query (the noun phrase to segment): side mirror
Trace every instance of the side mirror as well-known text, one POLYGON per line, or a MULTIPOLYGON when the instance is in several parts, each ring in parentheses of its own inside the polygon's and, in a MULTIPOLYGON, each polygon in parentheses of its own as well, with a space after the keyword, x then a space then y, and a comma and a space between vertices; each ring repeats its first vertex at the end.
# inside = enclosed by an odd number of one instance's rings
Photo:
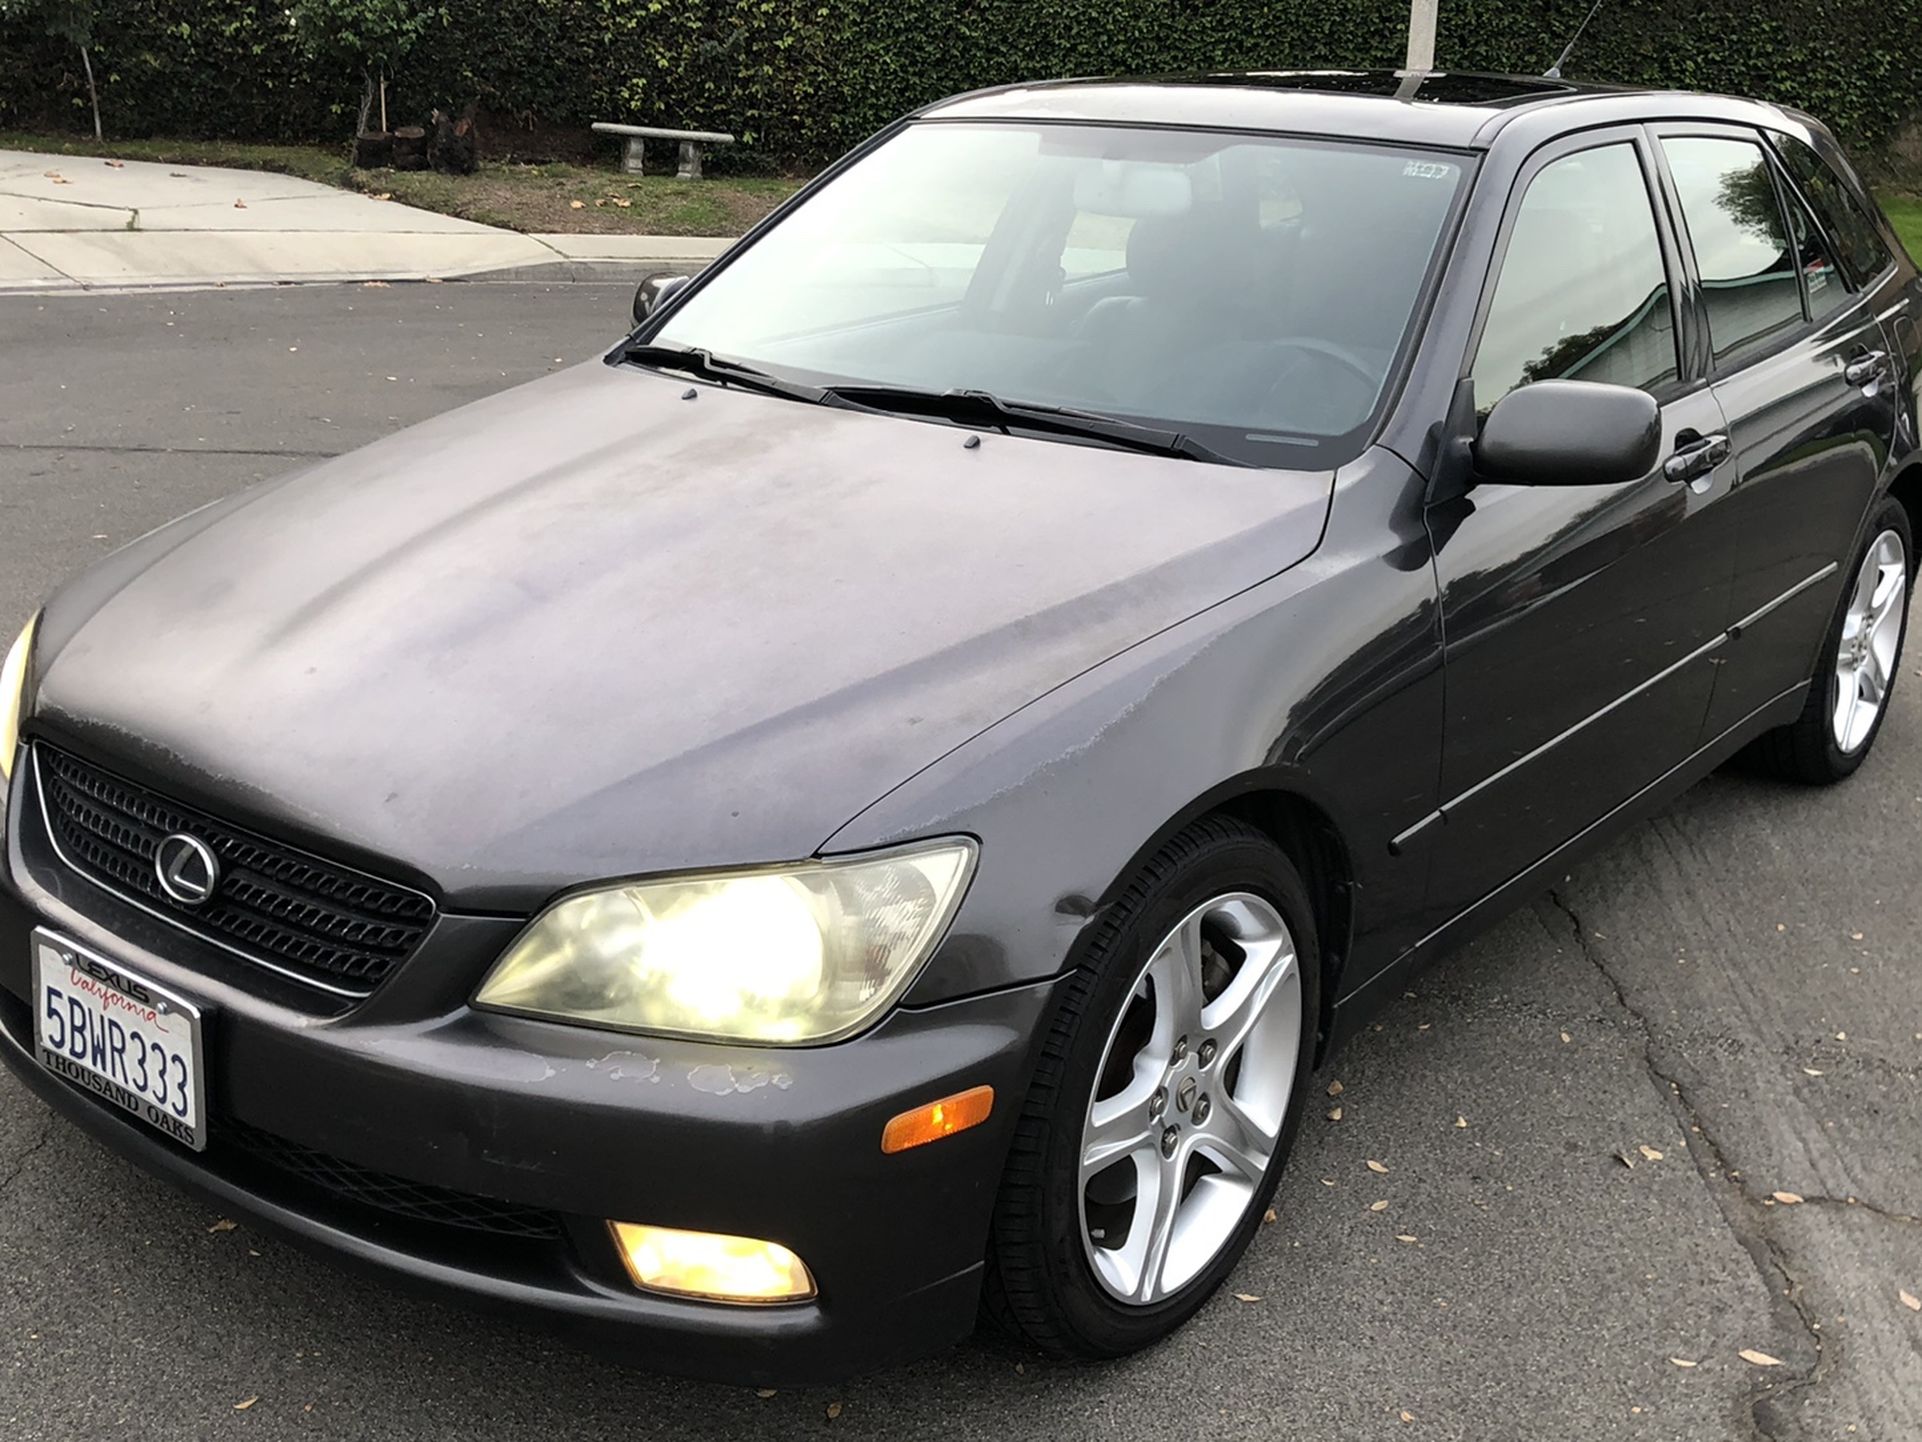
POLYGON ((1642 478, 1654 470, 1660 457, 1663 434, 1659 405, 1648 393, 1622 386, 1570 380, 1547 380, 1524 385, 1504 396, 1488 415, 1475 446, 1475 471, 1485 479, 1519 485, 1558 486, 1618 485, 1642 478))
POLYGON ((652 313, 674 292, 687 283, 689 276, 668 272, 657 272, 646 276, 640 283, 633 302, 633 319, 637 326, 645 322, 652 313))

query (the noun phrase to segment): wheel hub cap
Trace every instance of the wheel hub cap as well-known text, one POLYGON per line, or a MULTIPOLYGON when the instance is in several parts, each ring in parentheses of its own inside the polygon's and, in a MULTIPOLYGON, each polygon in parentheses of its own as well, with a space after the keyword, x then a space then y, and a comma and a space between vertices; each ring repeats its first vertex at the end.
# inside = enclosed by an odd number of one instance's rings
POLYGON ((1871 545, 1858 572, 1845 615, 1833 690, 1832 730, 1836 744, 1843 753, 1853 753, 1865 745, 1883 709, 1894 676, 1905 614, 1908 573, 1903 541, 1894 531, 1883 531, 1871 545))
POLYGON ((1080 1149, 1080 1205, 1084 1245, 1095 1276, 1108 1294, 1132 1306, 1161 1301, 1199 1275, 1227 1246, 1258 1193, 1279 1142, 1300 1053, 1302 988, 1292 936, 1273 904, 1250 893, 1232 893, 1198 907, 1154 950, 1111 1032, 1084 1123, 1080 1149))

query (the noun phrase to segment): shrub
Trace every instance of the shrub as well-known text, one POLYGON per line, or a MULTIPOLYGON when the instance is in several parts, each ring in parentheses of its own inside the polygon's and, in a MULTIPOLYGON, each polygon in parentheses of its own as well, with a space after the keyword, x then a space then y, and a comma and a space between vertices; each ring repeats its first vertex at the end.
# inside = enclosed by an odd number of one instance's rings
MULTIPOLYGON (((351 77, 385 65, 394 76, 393 103, 411 119, 478 99, 494 127, 579 128, 598 118, 733 130, 759 163, 815 165, 904 111, 964 88, 1068 74, 1148 73, 1312 65, 1395 65, 1402 52, 1407 0, 626 0, 504 0, 459 6, 384 0, 291 0, 294 14, 328 12, 353 46, 325 54, 307 39, 328 28, 288 19, 289 0, 98 0, 96 60, 109 109, 125 133, 305 140, 342 133, 351 117, 351 77)), ((1911 77, 1922 67, 1922 0, 1835 0, 1815 11, 1774 0, 1609 0, 1568 67, 1570 76, 1758 94, 1814 111, 1857 147, 1876 151, 1915 109, 1911 77)), ((1588 0, 1444 0, 1438 56, 1453 68, 1541 71, 1552 61, 1588 7, 1588 0)), ((67 49, 20 20, 0 22, 0 125, 68 124, 79 82, 67 74, 67 49)))

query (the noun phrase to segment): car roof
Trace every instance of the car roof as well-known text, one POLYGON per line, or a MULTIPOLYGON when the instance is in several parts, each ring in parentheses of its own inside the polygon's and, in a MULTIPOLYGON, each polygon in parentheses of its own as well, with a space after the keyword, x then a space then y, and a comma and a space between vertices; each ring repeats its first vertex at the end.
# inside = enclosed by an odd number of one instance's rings
POLYGON ((1381 70, 1290 70, 1200 74, 1190 76, 1064 80, 998 87, 942 100, 919 113, 923 118, 1035 120, 1211 127, 1347 137, 1472 149, 1486 149, 1500 132, 1522 118, 1553 114, 1556 129, 1648 119, 1712 119, 1779 124, 1788 113, 1760 102, 1679 91, 1659 91, 1538 77, 1468 72, 1400 72, 1381 70))

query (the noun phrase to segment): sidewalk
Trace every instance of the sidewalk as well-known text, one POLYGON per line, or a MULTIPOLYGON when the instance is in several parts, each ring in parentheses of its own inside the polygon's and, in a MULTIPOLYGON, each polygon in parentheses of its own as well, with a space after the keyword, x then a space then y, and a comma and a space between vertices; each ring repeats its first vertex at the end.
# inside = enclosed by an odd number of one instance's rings
POLYGON ((627 279, 653 269, 699 269, 729 246, 729 239, 578 235, 528 236, 271 173, 8 151, 0 153, 0 293, 378 280, 515 279, 627 279))

